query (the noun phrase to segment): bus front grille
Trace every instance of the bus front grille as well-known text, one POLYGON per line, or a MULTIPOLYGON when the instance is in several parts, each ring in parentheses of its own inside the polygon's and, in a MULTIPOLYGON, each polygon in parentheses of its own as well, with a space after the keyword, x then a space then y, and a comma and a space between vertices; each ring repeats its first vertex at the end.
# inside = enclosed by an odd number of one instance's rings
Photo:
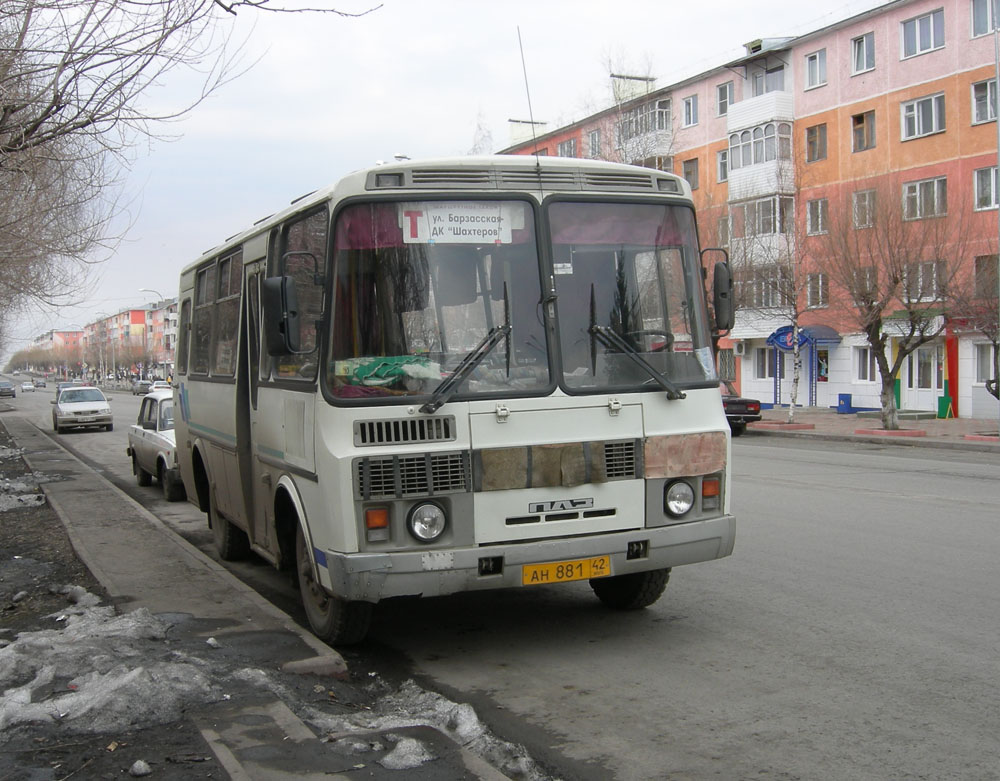
POLYGON ((356 498, 364 500, 373 499, 388 499, 468 492, 471 480, 468 455, 464 452, 447 453, 429 453, 407 456, 368 457, 356 459, 354 463, 354 483, 356 498))
POLYGON ((354 422, 354 443, 356 447, 375 446, 390 444, 416 444, 441 441, 450 441, 456 439, 454 415, 441 417, 410 419, 363 420, 354 422))
POLYGON ((637 452, 638 444, 635 439, 622 441, 604 442, 605 473, 608 480, 623 479, 633 479, 639 476, 637 452))

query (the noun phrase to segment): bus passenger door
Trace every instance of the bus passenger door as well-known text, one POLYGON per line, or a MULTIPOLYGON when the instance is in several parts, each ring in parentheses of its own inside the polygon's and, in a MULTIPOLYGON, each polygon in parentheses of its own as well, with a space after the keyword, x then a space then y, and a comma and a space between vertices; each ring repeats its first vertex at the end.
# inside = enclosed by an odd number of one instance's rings
POLYGON ((264 482, 265 478, 260 459, 259 423, 260 407, 259 393, 260 379, 261 322, 260 305, 260 280, 265 276, 265 261, 262 259, 249 265, 246 280, 246 350, 244 366, 245 371, 241 372, 241 384, 245 377, 246 394, 241 393, 241 408, 245 410, 250 447, 240 449, 249 456, 240 464, 245 498, 249 512, 248 526, 252 544, 275 557, 278 552, 269 527, 271 520, 270 492, 264 482))

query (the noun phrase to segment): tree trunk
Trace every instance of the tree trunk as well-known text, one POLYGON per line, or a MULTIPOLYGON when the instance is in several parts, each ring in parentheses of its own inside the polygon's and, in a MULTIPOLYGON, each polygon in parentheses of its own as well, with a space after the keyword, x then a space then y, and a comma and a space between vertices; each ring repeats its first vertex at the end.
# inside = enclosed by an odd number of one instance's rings
POLYGON ((881 403, 881 417, 882 425, 884 430, 899 430, 899 425, 898 412, 895 402, 895 396, 894 379, 891 378, 887 379, 883 377, 880 397, 881 403))
POLYGON ((799 333, 797 322, 793 327, 792 333, 793 337, 793 373, 787 421, 789 424, 794 423, 794 413, 798 395, 799 386, 801 375, 801 353, 798 338, 799 333))

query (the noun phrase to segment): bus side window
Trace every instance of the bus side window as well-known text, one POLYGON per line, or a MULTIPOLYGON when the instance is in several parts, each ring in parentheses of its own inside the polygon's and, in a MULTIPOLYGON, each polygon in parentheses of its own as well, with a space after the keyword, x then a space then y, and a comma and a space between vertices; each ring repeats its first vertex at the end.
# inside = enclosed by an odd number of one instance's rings
POLYGON ((186 297, 181 304, 178 328, 178 336, 176 365, 178 374, 187 375, 187 370, 188 354, 190 338, 191 310, 191 299, 186 297))

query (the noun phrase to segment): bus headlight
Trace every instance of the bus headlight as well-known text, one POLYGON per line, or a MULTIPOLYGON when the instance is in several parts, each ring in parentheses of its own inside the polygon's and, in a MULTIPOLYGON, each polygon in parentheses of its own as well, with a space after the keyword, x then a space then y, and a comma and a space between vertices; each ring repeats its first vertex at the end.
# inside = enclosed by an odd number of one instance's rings
POLYGON ((447 525, 447 519, 444 511, 439 505, 429 502, 416 505, 410 510, 407 519, 407 526, 412 536, 422 542, 432 542, 442 535, 447 525))
POLYGON ((689 483, 681 480, 670 483, 666 486, 664 494, 664 511, 674 517, 681 517, 691 510, 694 504, 695 494, 689 483))

